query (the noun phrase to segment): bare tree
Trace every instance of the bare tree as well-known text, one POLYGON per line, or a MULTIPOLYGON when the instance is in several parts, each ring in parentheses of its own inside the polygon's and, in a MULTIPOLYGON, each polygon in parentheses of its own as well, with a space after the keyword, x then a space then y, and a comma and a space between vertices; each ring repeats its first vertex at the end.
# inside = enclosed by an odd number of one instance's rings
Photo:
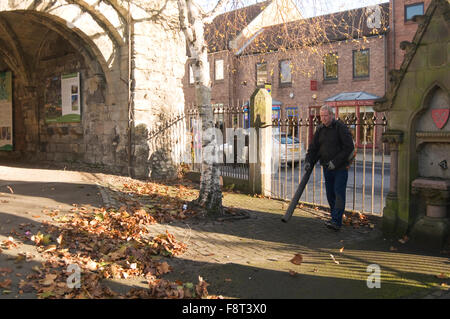
MULTIPOLYGON (((315 0, 269 0, 258 3, 256 10, 232 10, 244 6, 248 2, 241 0, 211 0, 215 4, 210 12, 206 13, 199 6, 197 0, 177 0, 179 12, 179 26, 184 35, 194 77, 196 105, 200 116, 202 132, 210 132, 214 127, 214 118, 211 103, 211 84, 208 55, 212 51, 229 50, 235 53, 240 47, 246 49, 241 52, 248 55, 272 52, 283 52, 301 60, 297 66, 306 76, 315 71, 304 68, 305 64, 314 65, 325 63, 323 58, 330 50, 325 44, 335 41, 348 40, 358 42, 363 46, 368 35, 375 35, 381 31, 386 30, 385 25, 372 21, 372 28, 368 22, 374 14, 371 10, 348 11, 338 15, 323 15, 305 20, 301 11, 302 6, 312 6, 315 14, 323 12, 322 2, 315 0), (312 58, 316 58, 316 63, 304 63, 312 58), (267 17, 259 13, 269 12, 267 17)), ((223 213, 222 194, 220 186, 220 173, 217 164, 202 157, 200 193, 199 197, 192 203, 205 209, 207 213, 223 213)), ((215 138, 213 134, 202 134, 202 149, 209 148, 213 153, 219 151, 214 146, 215 138)))
MULTIPOLYGON (((204 35, 205 26, 205 22, 211 21, 230 0, 219 0, 213 10, 206 15, 194 0, 178 0, 180 27, 185 36, 187 48, 190 56, 193 62, 192 66, 195 81, 196 103, 199 109, 202 133, 209 132, 214 128, 213 117, 213 111, 211 105, 211 82, 208 61, 208 50, 204 35)), ((222 194, 220 186, 220 172, 217 164, 203 156, 201 167, 201 175, 200 190, 199 197, 192 203, 205 209, 208 214, 220 214, 223 212, 222 199, 222 194)), ((219 151, 213 144, 215 137, 211 134, 202 134, 202 149, 212 146, 212 153, 219 151)))

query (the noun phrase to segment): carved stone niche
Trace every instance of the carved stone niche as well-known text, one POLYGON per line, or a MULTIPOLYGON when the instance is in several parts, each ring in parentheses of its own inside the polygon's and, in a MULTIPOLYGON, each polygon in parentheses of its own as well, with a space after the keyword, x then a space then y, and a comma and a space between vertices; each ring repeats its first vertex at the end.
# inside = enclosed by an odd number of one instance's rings
POLYGON ((450 220, 449 222, 450 194, 450 172, 447 165, 450 161, 450 123, 448 122, 449 102, 448 94, 444 90, 437 88, 431 92, 430 97, 425 102, 427 107, 417 120, 415 135, 417 157, 418 163, 418 178, 413 181, 411 185, 412 194, 425 202, 426 206, 426 214, 416 222, 411 232, 411 238, 415 241, 426 242, 437 247, 441 246, 449 234, 450 220))
POLYGON ((449 103, 449 99, 447 93, 443 90, 439 88, 434 93, 429 101, 429 107, 421 116, 418 120, 415 133, 416 137, 416 149, 418 157, 418 173, 419 177, 446 179, 450 179, 450 170, 447 168, 450 163, 450 122, 448 121, 449 103))

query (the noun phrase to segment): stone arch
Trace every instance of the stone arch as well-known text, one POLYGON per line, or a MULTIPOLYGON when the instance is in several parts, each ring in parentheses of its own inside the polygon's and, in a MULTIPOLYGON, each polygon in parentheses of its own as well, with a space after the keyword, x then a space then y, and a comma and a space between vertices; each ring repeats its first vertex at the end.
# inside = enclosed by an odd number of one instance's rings
POLYGON ((28 18, 34 18, 41 23, 45 23, 50 28, 56 30, 65 30, 60 34, 71 37, 75 34, 86 42, 87 46, 94 54, 100 63, 104 74, 108 79, 108 69, 114 63, 120 63, 121 55, 126 50, 122 50, 127 44, 126 40, 128 31, 124 9, 114 1, 105 0, 96 2, 92 5, 82 0, 42 0, 38 1, 32 0, 11 0, 0 3, 0 12, 14 11, 23 12, 28 18))
POLYGON ((411 114, 411 121, 410 128, 412 133, 416 131, 419 119, 429 110, 431 102, 437 91, 441 90, 446 94, 450 101, 450 92, 448 88, 442 83, 438 81, 434 81, 424 92, 419 107, 416 111, 411 114))
POLYGON ((127 27, 123 22, 122 14, 118 14, 115 22, 109 22, 106 16, 91 8, 84 1, 31 1, 0 1, 0 53, 3 69, 8 68, 13 72, 14 98, 13 111, 15 115, 13 119, 14 134, 19 134, 14 142, 15 146, 14 154, 0 154, 4 156, 15 156, 53 160, 63 159, 88 161, 110 163, 115 162, 106 156, 113 153, 107 148, 112 132, 123 135, 124 131, 123 117, 127 87, 127 82, 120 80, 127 77, 128 72, 126 60, 129 54, 122 34, 114 27, 114 23, 121 25, 125 33, 127 27), (82 80, 79 88, 82 114, 80 122, 51 124, 45 122, 45 80, 63 72, 67 74, 78 71, 82 80), (79 7, 78 17, 69 18, 70 8, 79 7), (50 55, 48 47, 57 48, 60 42, 64 50, 55 49, 50 55), (64 2, 62 6, 53 5, 64 2), (95 159, 92 154, 99 154, 95 159), (70 62, 64 66, 65 60, 70 62))
POLYGON ((110 69, 102 54, 100 49, 84 34, 78 30, 69 28, 64 22, 64 20, 54 16, 39 12, 25 11, 17 11, 35 22, 41 24, 50 30, 54 31, 60 35, 82 54, 89 67, 94 74, 102 74, 105 76, 106 82, 109 82, 111 77, 110 73, 110 69))
POLYGON ((22 81, 27 84, 30 85, 31 80, 30 75, 27 69, 25 60, 21 46, 14 33, 10 26, 6 20, 0 19, 0 32, 6 36, 6 45, 2 45, 2 54, 7 57, 6 62, 10 68, 16 72, 20 76, 22 81), (8 48, 12 48, 9 51, 8 48))
MULTIPOLYGON (((444 156, 439 149, 448 149, 449 147, 447 138, 450 133, 449 129, 450 125, 449 120, 442 130, 437 128, 431 117, 433 105, 436 101, 436 97, 444 98, 447 102, 450 101, 450 96, 448 88, 442 83, 438 81, 434 81, 424 92, 421 101, 420 107, 412 114, 410 130, 411 134, 410 141, 410 145, 411 181, 420 176, 425 177, 432 177, 436 174, 437 163, 440 161, 439 156, 444 156), (434 154, 432 157, 430 154, 434 154)), ((448 103, 446 106, 449 107, 448 103)))
POLYGON ((446 93, 449 98, 450 96, 450 92, 448 88, 442 83, 438 82, 440 81, 434 81, 429 87, 424 93, 424 94, 421 105, 421 109, 422 111, 430 107, 430 105, 431 101, 435 94, 438 90, 441 90, 446 93))

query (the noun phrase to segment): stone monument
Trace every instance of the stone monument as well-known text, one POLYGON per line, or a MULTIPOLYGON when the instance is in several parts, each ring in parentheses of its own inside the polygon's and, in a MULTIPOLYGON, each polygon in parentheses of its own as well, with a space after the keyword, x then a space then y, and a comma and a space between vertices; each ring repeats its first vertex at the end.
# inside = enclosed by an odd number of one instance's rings
POLYGON ((391 71, 391 86, 384 98, 379 101, 374 110, 388 112, 388 129, 383 136, 384 141, 390 144, 391 156, 391 165, 390 188, 383 214, 383 232, 388 237, 402 237, 407 234, 415 243, 432 248, 441 248, 449 237, 450 221, 450 171, 448 167, 450 160, 450 123, 449 119, 450 95, 450 5, 448 0, 433 0, 423 16, 416 16, 415 20, 419 26, 412 42, 402 42, 400 47, 406 51, 404 60, 399 70, 391 71))

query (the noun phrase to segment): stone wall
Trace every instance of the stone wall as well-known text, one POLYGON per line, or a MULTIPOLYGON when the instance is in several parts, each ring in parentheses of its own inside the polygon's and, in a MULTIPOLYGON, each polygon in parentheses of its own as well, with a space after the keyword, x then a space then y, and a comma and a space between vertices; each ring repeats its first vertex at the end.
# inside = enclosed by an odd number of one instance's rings
POLYGON ((145 177, 151 174, 150 158, 156 149, 152 149, 148 134, 157 123, 183 111, 184 101, 181 79, 184 75, 185 55, 184 39, 177 27, 178 20, 176 3, 162 0, 148 1, 132 0, 128 12, 128 1, 97 1, 92 3, 79 0, 35 1, 0 1, 0 14, 3 18, 0 24, 0 40, 6 43, 0 51, 0 64, 3 70, 12 70, 14 87, 14 153, 1 152, 0 156, 59 161, 79 161, 107 166, 114 172, 145 177), (80 123, 46 123, 44 119, 45 84, 47 78, 80 71, 81 78, 82 118, 80 123))
MULTIPOLYGON (((183 112, 184 104, 184 98, 182 80, 185 75, 186 52, 184 38, 178 30, 178 22, 175 18, 178 13, 177 3, 169 2, 162 16, 155 15, 154 19, 137 19, 140 15, 145 16, 146 12, 136 11, 136 17, 137 21, 134 26, 134 62, 135 66, 133 75, 135 80, 134 93, 134 115, 136 128, 135 133, 136 137, 134 145, 134 158, 136 170, 136 175, 152 176, 153 161, 149 161, 155 151, 159 157, 168 158, 172 150, 172 145, 156 143, 147 139, 148 133, 155 128, 183 112)), ((150 3, 146 1, 141 1, 141 6, 152 12, 156 12, 163 1, 155 1, 150 3)), ((159 170, 161 170, 161 166, 157 166, 159 170)))

